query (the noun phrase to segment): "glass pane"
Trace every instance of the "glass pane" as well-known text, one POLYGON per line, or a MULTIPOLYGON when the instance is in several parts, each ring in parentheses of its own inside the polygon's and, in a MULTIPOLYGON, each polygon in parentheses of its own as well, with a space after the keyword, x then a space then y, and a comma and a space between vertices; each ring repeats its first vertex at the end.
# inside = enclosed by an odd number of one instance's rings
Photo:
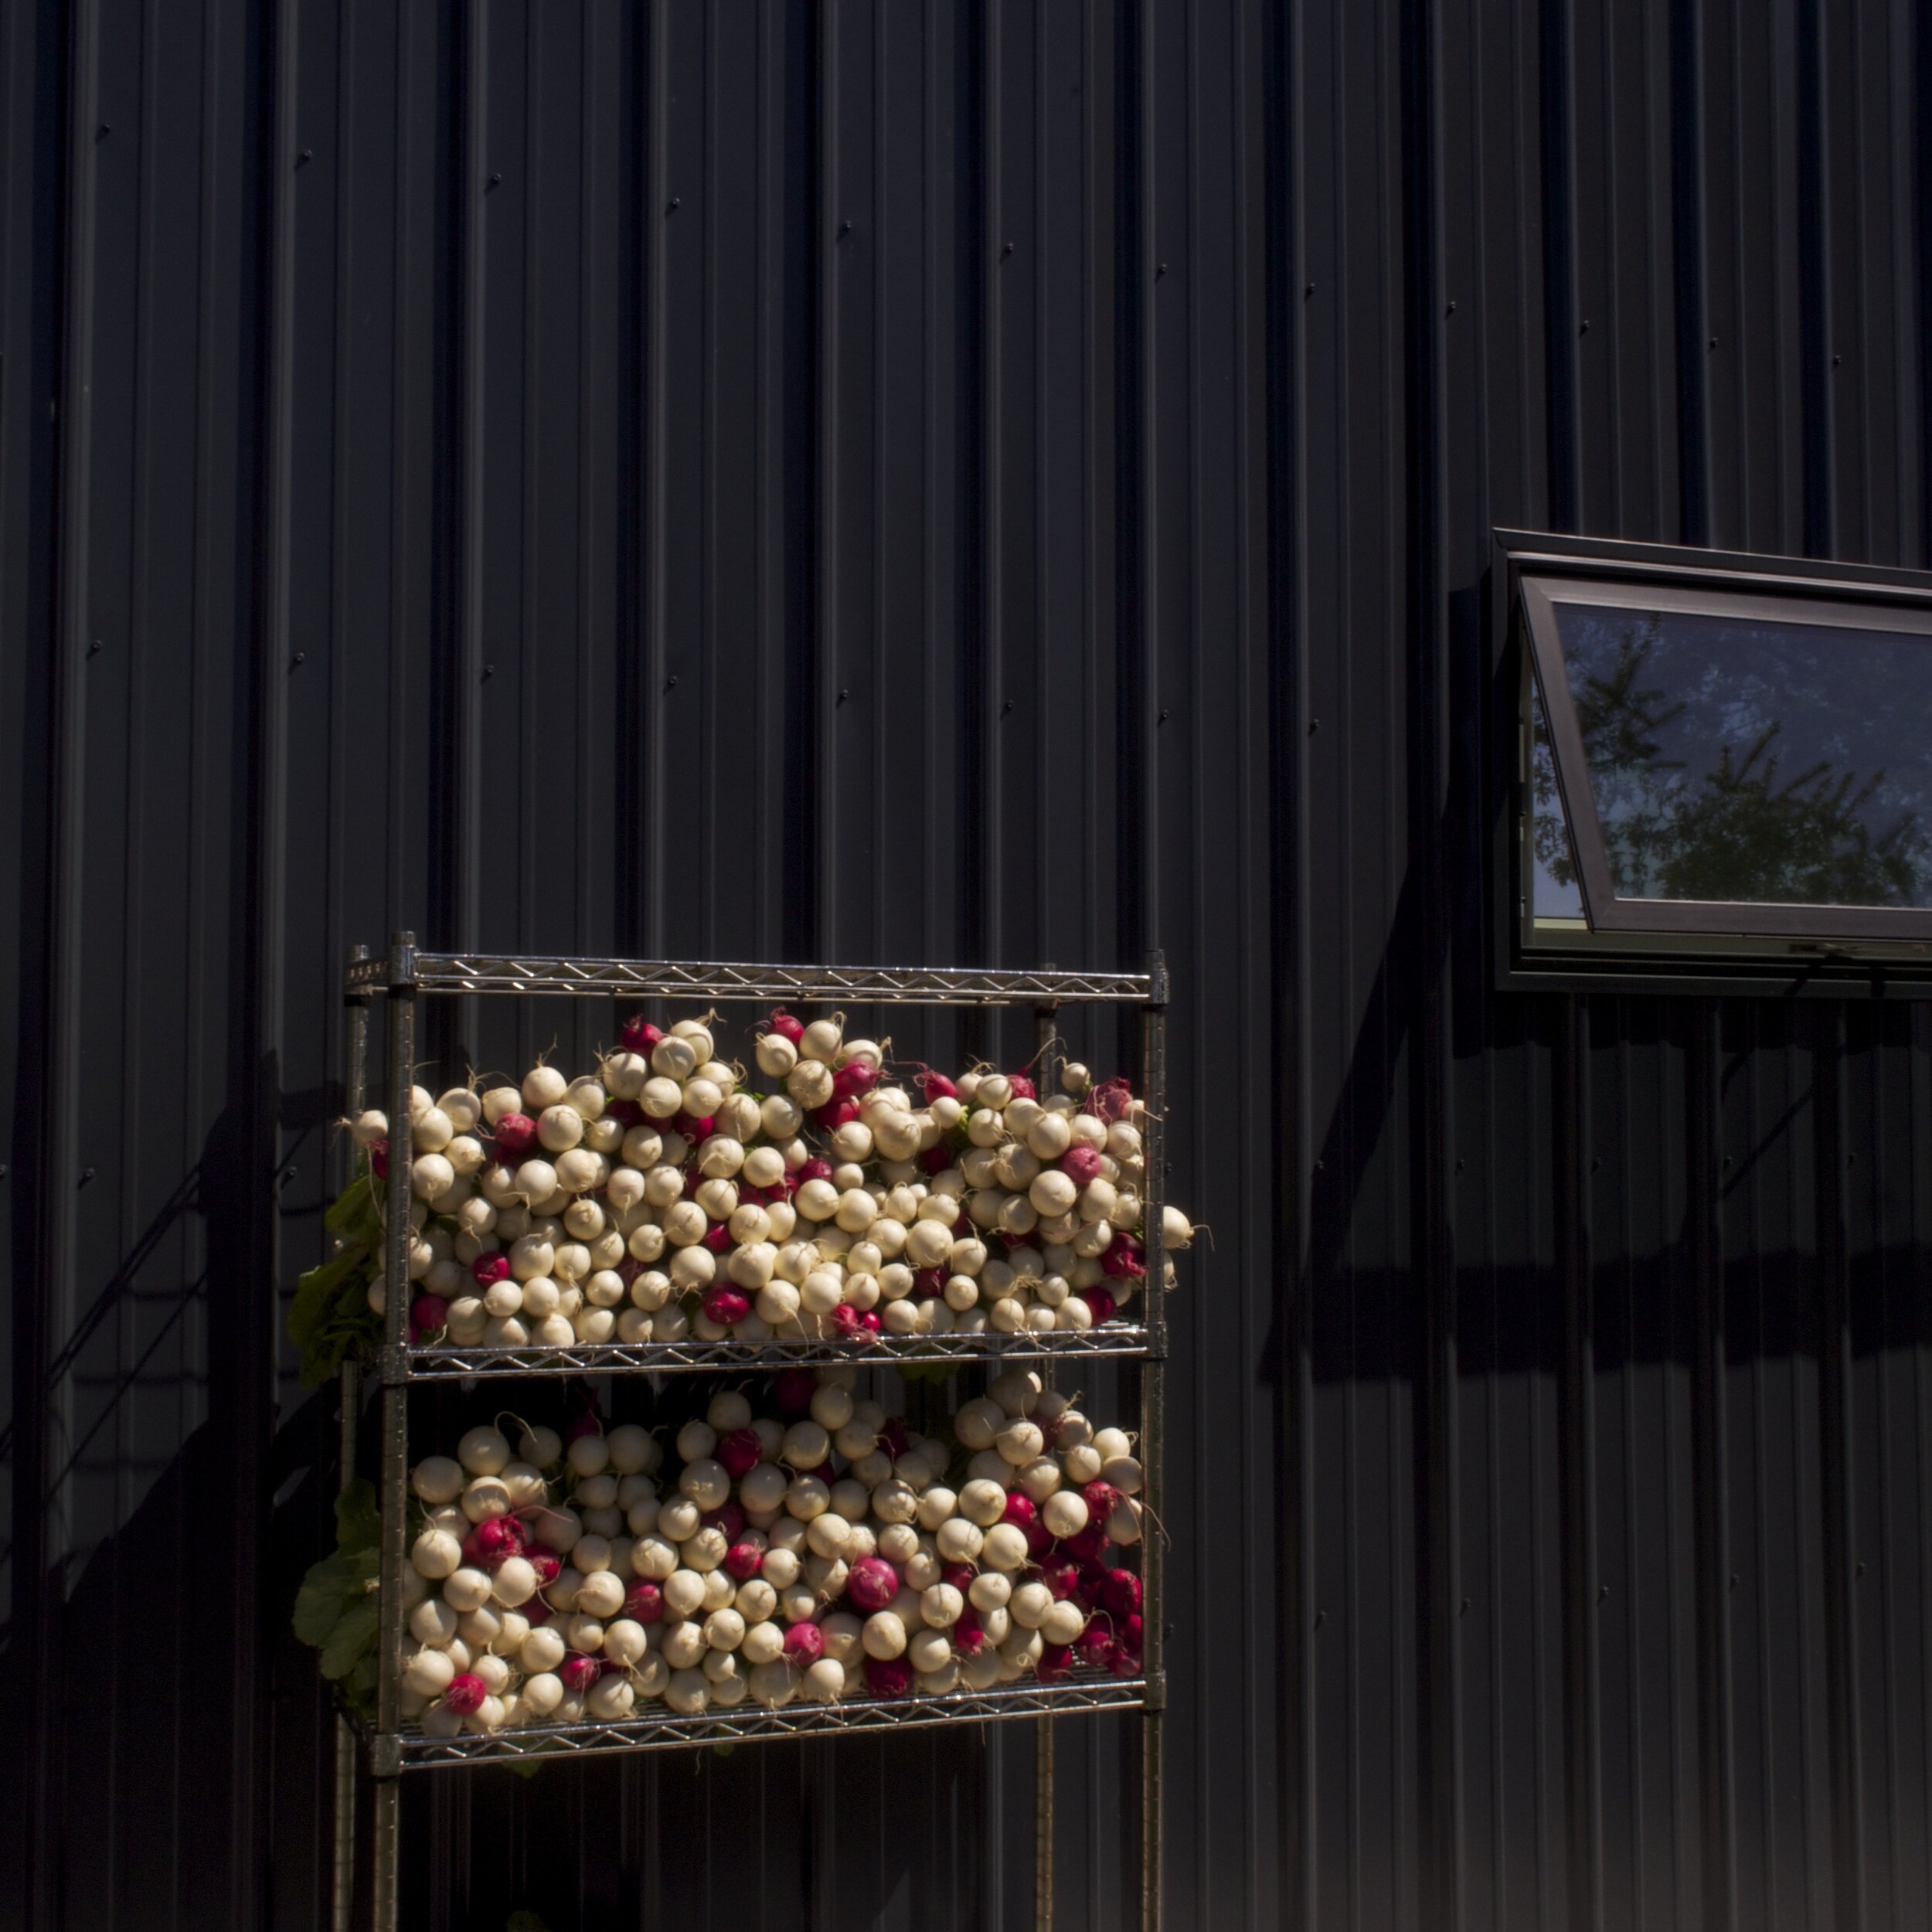
POLYGON ((1529 805, 1531 823, 1531 914, 1534 919, 1583 921, 1585 916, 1578 876, 1560 794, 1541 691, 1531 680, 1532 731, 1529 805))
POLYGON ((1932 638, 1879 631, 1557 601, 1553 608, 1616 891, 1630 898, 1917 907, 1932 903, 1932 638))

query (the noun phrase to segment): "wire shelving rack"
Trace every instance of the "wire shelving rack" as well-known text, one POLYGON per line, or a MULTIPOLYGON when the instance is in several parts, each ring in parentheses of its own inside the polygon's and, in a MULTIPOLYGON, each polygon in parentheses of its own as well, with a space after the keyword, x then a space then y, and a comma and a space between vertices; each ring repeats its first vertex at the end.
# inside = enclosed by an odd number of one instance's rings
MULTIPOLYGON (((1144 1320, 1080 1332, 879 1338, 867 1342, 669 1342, 487 1349, 409 1344, 406 1293, 389 1294, 379 1350, 380 1564, 378 1709, 372 1730, 338 1716, 336 1736, 332 1924, 348 1932, 354 1914, 357 1781, 366 1773, 374 1780, 370 1918, 376 1932, 396 1932, 400 1908, 400 1780, 422 1770, 525 1759, 701 1747, 713 1743, 1032 1719, 1036 1722, 1036 1927, 1046 1932, 1053 1917, 1053 1719, 1073 1713, 1128 1709, 1141 1712, 1140 1914, 1144 1932, 1158 1932, 1161 1916, 1161 1718, 1165 1692, 1160 1539, 1151 1532, 1140 1544, 1145 1604, 1143 1672, 1129 1679, 1080 1670, 1062 1683, 682 1716, 655 1712, 629 1720, 431 1739, 404 1726, 399 1705, 404 1641, 409 1389, 466 1380, 733 1370, 756 1372, 834 1362, 868 1368, 920 1362, 1033 1363, 1046 1379, 1061 1360, 1117 1359, 1136 1368, 1144 1492, 1150 1524, 1158 1521, 1162 1473, 1165 1324, 1162 1305, 1166 971, 1158 952, 1141 974, 783 965, 428 952, 399 931, 383 957, 355 947, 345 970, 345 1090, 352 1112, 366 1103, 369 1006, 377 996, 386 1002, 389 1145, 385 1274, 393 1284, 408 1280, 411 1159, 410 1091, 415 1074, 417 1003, 427 996, 505 995, 978 1007, 1030 1006, 1043 1046, 1064 1005, 1128 1004, 1141 1009, 1145 1160, 1144 1320)), ((361 1398, 353 1363, 342 1375, 342 1481, 352 1479, 361 1398)))

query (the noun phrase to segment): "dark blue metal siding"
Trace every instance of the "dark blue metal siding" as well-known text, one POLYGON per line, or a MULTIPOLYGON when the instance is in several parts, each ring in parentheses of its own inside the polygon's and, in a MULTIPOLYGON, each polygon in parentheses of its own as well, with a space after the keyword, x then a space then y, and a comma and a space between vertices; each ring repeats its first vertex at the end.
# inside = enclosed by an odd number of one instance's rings
MULTIPOLYGON (((1158 940, 1174 968, 1174 1192, 1213 1226, 1175 1306, 1168 1912, 1174 1927, 1907 1928, 1932 1893, 1932 1018, 1918 1009, 1492 993, 1485 962, 1483 743, 1502 713, 1488 678, 1481 586, 1493 524, 1926 565, 1932 43, 1907 0, 1354 0, 405 6, 359 0, 22 0, 0 17, 0 940, 5 1227, 3 1731, 24 1799, 0 1824, 4 1917, 31 1927, 317 1924, 325 1892, 327 1731, 286 1606, 325 1526, 331 1417, 294 1386, 271 1300, 319 1250, 339 1062, 338 960, 350 939, 798 957, 1130 962, 1158 940)), ((1031 1906, 1031 1739, 926 1736, 438 1781, 411 1791, 412 1923, 492 1928, 526 1903, 552 1924, 1022 1925, 1031 1906)), ((1126 1721, 1063 1727, 1060 1922, 1098 1928, 1131 1917, 1126 1721)), ((607 1012, 453 1009, 428 1043, 449 1064, 590 1049, 607 1012)), ((1023 1018, 893 1023, 913 1051, 1019 1051, 1023 1018)))

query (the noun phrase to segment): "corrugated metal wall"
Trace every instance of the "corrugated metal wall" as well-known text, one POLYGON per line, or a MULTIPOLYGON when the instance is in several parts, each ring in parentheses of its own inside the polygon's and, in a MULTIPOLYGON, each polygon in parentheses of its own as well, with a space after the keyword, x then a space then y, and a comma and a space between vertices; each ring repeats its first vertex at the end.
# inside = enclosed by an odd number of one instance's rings
MULTIPOLYGON (((1175 975, 1175 1191, 1215 1228, 1178 1301, 1168 1914, 1174 1927, 1920 1927, 1932 1893, 1932 1015, 1922 1007, 1493 995, 1483 961, 1484 575, 1492 523, 1925 565, 1932 43, 1907 0, 1223 0, 392 5, 389 0, 12 0, 0 15, 0 942, 7 1506, 1 1740, 23 1782, 0 1815, 0 1917, 32 1927, 315 1926, 325 1893, 324 1711, 285 1611, 322 1529, 331 1418, 293 1384, 274 1296, 318 1250, 339 1056, 338 961, 351 940, 866 960, 1110 964, 1165 944, 1175 975)), ((1030 1742, 937 1735, 413 1787, 413 1924, 496 1928, 520 1905, 552 1925, 1022 1926, 1030 1906, 1030 1742)), ((1128 1917, 1123 1720, 1066 1730, 1060 1923, 1099 1928, 1128 1917)), ((541 1012, 487 1035, 457 1015, 432 1041, 451 1059, 590 1043, 608 1016, 541 1012)))

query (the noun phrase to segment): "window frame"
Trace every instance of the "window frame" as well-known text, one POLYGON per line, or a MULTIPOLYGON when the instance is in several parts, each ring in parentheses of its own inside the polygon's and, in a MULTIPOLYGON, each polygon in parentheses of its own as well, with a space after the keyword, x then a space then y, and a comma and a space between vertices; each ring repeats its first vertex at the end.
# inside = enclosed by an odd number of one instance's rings
POLYGON ((1932 649, 1932 573, 1497 529, 1491 588, 1497 713, 1505 753, 1495 871, 1499 978, 1505 985, 1648 978, 1696 986, 1725 979, 1737 990, 1867 990, 1932 993, 1932 907, 1842 906, 1759 902, 1634 900, 1616 896, 1557 630, 1555 607, 1566 601, 1920 634, 1932 649), (1533 904, 1531 743, 1534 702, 1541 697, 1557 790, 1575 861, 1583 921, 1536 920, 1533 904))

